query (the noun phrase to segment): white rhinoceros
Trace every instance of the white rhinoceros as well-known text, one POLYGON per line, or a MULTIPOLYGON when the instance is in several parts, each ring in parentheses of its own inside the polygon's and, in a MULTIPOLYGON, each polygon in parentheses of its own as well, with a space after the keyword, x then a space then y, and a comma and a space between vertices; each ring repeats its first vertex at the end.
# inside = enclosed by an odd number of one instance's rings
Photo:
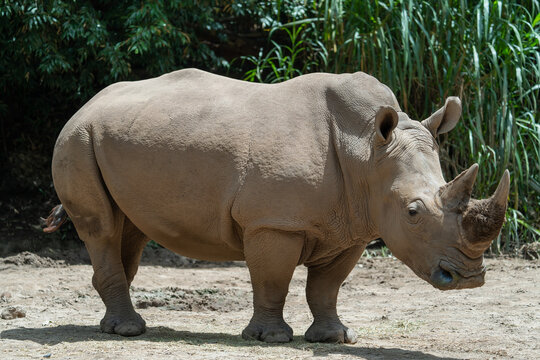
POLYGON ((391 89, 365 73, 337 74, 308 74, 279 84, 268 85, 239 81, 188 68, 145 81, 115 83, 100 92, 71 118, 57 139, 52 164, 54 184, 61 203, 49 216, 47 232, 56 230, 68 213, 91 257, 94 270, 93 283, 107 307, 100 326, 104 332, 135 336, 145 331, 145 322, 134 310, 128 293, 144 246, 151 239, 173 251, 193 258, 216 261, 246 260, 253 287, 254 314, 242 337, 270 342, 284 342, 292 340, 292 330, 283 319, 282 310, 293 271, 300 263, 308 267, 306 295, 314 320, 304 336, 309 341, 354 342, 357 335, 341 323, 336 312, 337 291, 370 241, 382 237, 392 252, 422 278, 441 290, 481 286, 484 281, 483 253, 500 230, 503 223, 509 187, 509 175, 506 171, 494 195, 486 200, 471 200, 471 192, 478 168, 476 164, 447 184, 443 178, 438 157, 437 135, 452 130, 461 115, 460 99, 450 96, 443 107, 422 122, 411 120, 400 108, 391 89))

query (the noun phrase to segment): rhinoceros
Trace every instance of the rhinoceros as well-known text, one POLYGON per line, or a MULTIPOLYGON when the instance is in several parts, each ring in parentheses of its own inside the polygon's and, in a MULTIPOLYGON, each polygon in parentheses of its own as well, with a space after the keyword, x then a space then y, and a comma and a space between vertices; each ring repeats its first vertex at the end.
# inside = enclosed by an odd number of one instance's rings
POLYGON ((507 169, 492 197, 482 200, 470 199, 478 167, 477 163, 449 182, 444 180, 439 162, 437 136, 454 128, 461 114, 461 101, 456 97, 447 98, 443 107, 421 122, 411 119, 401 109, 393 92, 373 77, 361 72, 349 74, 310 73, 279 84, 248 83, 193 69, 185 69, 151 79, 112 84, 97 94, 68 121, 56 141, 52 163, 54 185, 61 203, 48 217, 45 232, 55 231, 68 215, 88 250, 94 270, 92 282, 107 308, 100 325, 103 332, 132 336, 145 332, 145 321, 134 311, 128 290, 137 270, 143 248, 150 239, 175 252, 196 259, 215 261, 246 260, 253 288, 253 316, 241 336, 268 342, 289 342, 294 331, 283 319, 283 308, 293 270, 303 263, 308 269, 306 297, 314 319, 304 336, 310 342, 356 342, 356 334, 341 322, 336 312, 337 292, 370 241, 381 237, 393 254, 420 277, 441 290, 478 287, 484 283, 483 253, 498 234, 504 221, 509 188, 509 174, 507 169))

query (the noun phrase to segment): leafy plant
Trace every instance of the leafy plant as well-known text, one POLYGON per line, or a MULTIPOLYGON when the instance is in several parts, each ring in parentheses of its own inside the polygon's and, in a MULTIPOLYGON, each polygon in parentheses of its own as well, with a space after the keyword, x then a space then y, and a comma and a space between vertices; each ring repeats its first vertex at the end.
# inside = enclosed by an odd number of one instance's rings
POLYGON ((309 54, 313 54, 320 59, 324 59, 325 49, 320 42, 314 45, 318 47, 315 51, 312 45, 303 38, 302 33, 305 29, 306 25, 302 24, 298 26, 295 25, 289 28, 285 27, 278 28, 286 33, 288 37, 287 44, 280 44, 273 40, 270 40, 272 47, 264 56, 262 48, 257 56, 243 56, 242 60, 251 63, 254 67, 245 73, 244 79, 248 81, 255 81, 269 83, 274 83, 288 80, 296 76, 311 72, 318 63, 318 59, 310 58, 309 54))
POLYGON ((221 45, 231 47, 225 34, 219 33, 229 27, 231 33, 241 26, 236 19, 242 19, 242 12, 253 7, 252 5, 238 8, 231 7, 231 1, 162 0, 124 1, 117 2, 53 0, 47 1, 15 0, 1 2, 0 7, 0 102, 0 171, 5 174, 0 180, 0 190, 9 191, 39 188, 50 182, 48 162, 24 162, 37 153, 50 155, 58 132, 71 115, 97 92, 109 84, 117 81, 147 78, 185 67, 194 66, 216 72, 226 72, 229 63, 213 51, 221 45), (24 176, 21 167, 34 168, 34 176, 24 176))

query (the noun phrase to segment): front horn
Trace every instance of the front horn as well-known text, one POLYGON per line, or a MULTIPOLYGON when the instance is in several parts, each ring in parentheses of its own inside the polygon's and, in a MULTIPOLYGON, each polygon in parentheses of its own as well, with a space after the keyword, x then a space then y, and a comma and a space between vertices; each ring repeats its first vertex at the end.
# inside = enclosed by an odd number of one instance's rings
POLYGON ((507 205, 510 183, 510 175, 508 170, 505 170, 501 180, 494 194, 489 199, 475 200, 470 200, 466 209, 463 214, 462 226, 465 238, 470 244, 474 244, 482 253, 489 247, 491 243, 498 235, 504 222, 507 205))

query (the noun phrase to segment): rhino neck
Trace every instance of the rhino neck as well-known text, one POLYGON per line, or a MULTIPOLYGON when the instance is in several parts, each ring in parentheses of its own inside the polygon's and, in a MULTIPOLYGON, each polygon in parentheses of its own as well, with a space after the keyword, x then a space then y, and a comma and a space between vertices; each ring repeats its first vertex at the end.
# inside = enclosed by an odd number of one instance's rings
POLYGON ((392 106, 399 111, 399 105, 394 95, 389 88, 367 74, 358 72, 353 74, 343 75, 334 78, 334 82, 328 86, 325 93, 329 124, 333 144, 339 164, 338 171, 342 174, 343 186, 341 205, 347 217, 342 221, 350 227, 349 231, 351 238, 358 242, 368 242, 379 237, 378 231, 373 220, 373 210, 371 205, 373 188, 370 178, 373 172, 372 158, 373 154, 372 140, 375 129, 374 125, 376 111, 382 105, 392 106))
POLYGON ((370 207, 371 196, 369 182, 369 170, 371 166, 370 155, 370 143, 371 135, 368 130, 370 127, 367 121, 364 130, 359 133, 344 129, 335 123, 330 126, 333 146, 338 163, 337 170, 341 173, 342 181, 342 194, 339 204, 343 222, 347 228, 344 235, 351 239, 354 243, 367 243, 378 238, 379 236, 372 218, 370 207))

